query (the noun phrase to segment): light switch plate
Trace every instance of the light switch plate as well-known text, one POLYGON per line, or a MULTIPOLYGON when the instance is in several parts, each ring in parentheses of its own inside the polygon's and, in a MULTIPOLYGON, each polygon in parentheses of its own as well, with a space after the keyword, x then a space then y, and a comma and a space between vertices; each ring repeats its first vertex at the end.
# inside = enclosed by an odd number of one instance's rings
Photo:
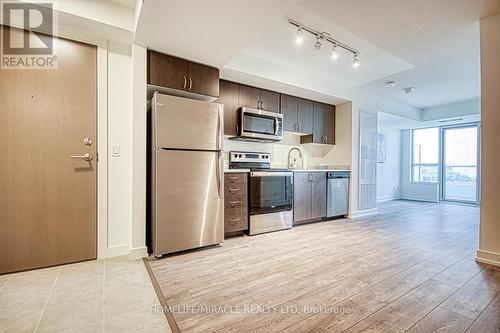
POLYGON ((119 157, 120 155, 120 145, 118 144, 113 144, 112 147, 112 157, 119 157))

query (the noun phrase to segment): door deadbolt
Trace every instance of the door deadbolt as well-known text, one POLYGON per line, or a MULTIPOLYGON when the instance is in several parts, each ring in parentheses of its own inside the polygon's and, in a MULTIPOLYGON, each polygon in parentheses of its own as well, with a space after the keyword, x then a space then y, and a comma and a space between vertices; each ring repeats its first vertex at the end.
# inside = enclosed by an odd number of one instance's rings
POLYGON ((93 142, 92 139, 91 139, 87 137, 83 139, 83 143, 88 146, 91 146, 93 142))

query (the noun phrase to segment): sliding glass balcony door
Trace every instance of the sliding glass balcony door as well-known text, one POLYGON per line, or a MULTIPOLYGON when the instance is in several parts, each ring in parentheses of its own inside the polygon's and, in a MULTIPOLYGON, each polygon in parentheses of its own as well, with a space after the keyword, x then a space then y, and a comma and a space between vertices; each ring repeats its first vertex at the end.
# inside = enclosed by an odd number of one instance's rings
POLYGON ((442 162, 442 170, 441 195, 443 200, 473 203, 479 203, 479 125, 469 125, 458 127, 446 127, 442 128, 442 151, 443 155, 442 162))

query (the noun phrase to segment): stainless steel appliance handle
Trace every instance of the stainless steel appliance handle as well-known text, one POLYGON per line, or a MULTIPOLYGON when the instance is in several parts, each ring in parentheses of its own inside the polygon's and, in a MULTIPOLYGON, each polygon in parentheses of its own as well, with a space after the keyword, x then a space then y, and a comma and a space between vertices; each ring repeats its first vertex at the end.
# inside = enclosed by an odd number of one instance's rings
POLYGON ((260 171, 256 172, 251 172, 251 177, 270 177, 289 176, 293 176, 293 172, 283 171, 284 172, 272 171, 267 172, 265 171, 260 171))
POLYGON ((277 118, 274 118, 274 122, 275 128, 274 135, 276 136, 278 134, 279 128, 279 123, 277 118))
POLYGON ((224 155, 223 151, 218 151, 219 157, 216 162, 217 166, 217 167, 216 171, 217 175, 218 195, 219 199, 223 199, 222 193, 224 192, 223 185, 224 170, 223 166, 224 160, 223 161, 224 155))
POLYGON ((86 161, 92 161, 93 157, 90 153, 86 153, 82 155, 74 155, 70 156, 70 158, 75 159, 82 159, 86 161))

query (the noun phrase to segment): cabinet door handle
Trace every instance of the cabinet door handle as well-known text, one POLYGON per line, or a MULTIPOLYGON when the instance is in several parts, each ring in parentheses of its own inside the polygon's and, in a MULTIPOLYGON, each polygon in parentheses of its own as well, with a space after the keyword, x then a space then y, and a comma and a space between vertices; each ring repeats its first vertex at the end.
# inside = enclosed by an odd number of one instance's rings
POLYGON ((325 143, 327 143, 328 139, 328 138, 325 134, 325 143))
POLYGON ((229 205, 237 205, 241 202, 239 201, 231 201, 227 203, 229 203, 229 205))
POLYGON ((231 182, 235 182, 239 180, 239 177, 231 177, 230 175, 229 179, 231 182))
POLYGON ((264 104, 262 100, 261 103, 261 110, 264 110, 264 104))
POLYGON ((235 218, 237 219, 230 219, 229 222, 232 226, 236 225, 238 223, 239 219, 240 218, 235 218))
POLYGON ((298 123, 298 131, 301 132, 301 123, 298 123))
POLYGON ((192 84, 193 82, 191 76, 189 79, 189 90, 192 90, 192 84))
POLYGON ((184 78, 184 82, 183 87, 185 90, 187 85, 187 80, 186 76, 182 77, 184 78))
POLYGON ((238 188, 236 189, 229 189, 230 194, 231 193, 235 193, 239 192, 240 189, 238 188))

